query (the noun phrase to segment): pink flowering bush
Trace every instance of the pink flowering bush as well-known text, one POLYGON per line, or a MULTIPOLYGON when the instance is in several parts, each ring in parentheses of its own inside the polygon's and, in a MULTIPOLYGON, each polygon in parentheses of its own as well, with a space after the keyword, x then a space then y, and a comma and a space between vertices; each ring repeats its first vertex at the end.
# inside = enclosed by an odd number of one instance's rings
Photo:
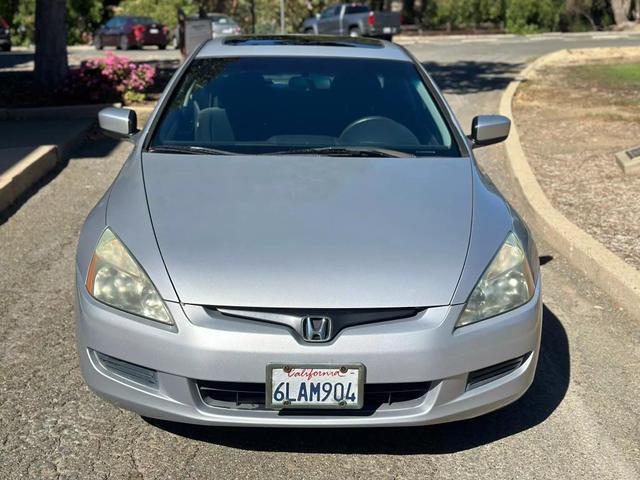
POLYGON ((116 55, 108 51, 105 57, 83 61, 78 71, 73 72, 66 88, 67 93, 77 96, 83 96, 92 102, 105 101, 122 101, 129 103, 143 101, 148 88, 153 85, 156 72, 155 67, 147 64, 135 64, 126 57, 116 55))

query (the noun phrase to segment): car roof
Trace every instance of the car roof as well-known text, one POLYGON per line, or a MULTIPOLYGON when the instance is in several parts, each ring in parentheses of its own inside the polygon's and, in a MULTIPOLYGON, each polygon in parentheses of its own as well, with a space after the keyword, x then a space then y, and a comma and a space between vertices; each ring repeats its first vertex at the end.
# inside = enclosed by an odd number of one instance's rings
POLYGON ((390 42, 369 38, 359 38, 317 35, 242 35, 238 36, 217 38, 207 41, 196 54, 196 58, 219 57, 270 56, 342 57, 351 58, 371 58, 389 60, 412 61, 411 57, 400 47, 390 42))

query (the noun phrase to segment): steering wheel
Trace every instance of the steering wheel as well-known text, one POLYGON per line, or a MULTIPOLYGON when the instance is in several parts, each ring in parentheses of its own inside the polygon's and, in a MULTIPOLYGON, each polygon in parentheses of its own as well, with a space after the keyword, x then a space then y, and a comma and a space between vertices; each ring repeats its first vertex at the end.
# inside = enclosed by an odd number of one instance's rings
POLYGON ((418 138, 405 126, 389 118, 380 116, 368 116, 356 120, 348 125, 341 134, 338 140, 338 144, 377 144, 420 145, 418 138))

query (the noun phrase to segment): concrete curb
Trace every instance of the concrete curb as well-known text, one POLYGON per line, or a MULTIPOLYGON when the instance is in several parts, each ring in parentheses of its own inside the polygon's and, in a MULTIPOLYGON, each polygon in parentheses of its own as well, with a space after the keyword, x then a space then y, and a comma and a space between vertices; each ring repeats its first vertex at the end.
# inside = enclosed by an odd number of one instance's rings
POLYGON ((17 198, 47 173, 55 167, 58 162, 58 156, 57 147, 53 145, 46 145, 37 147, 29 153, 19 162, 14 165, 0 176, 0 213, 16 201, 17 198))
POLYGON ((29 147, 21 147, 13 149, 4 149, 9 150, 28 152, 21 160, 0 175, 0 213, 10 206, 24 193, 58 165, 70 157, 73 150, 81 145, 95 123, 87 121, 86 125, 74 132, 65 140, 58 145, 49 145, 35 146, 29 151, 29 147))
MULTIPOLYGON (((635 317, 640 319, 640 272, 626 263, 591 236, 571 222, 552 205, 542 190, 524 153, 514 121, 510 135, 505 144, 509 167, 516 181, 516 186, 525 200, 527 219, 532 228, 569 260, 572 265, 581 271, 604 291, 617 303, 635 317)), ((525 68, 515 80, 511 82, 503 94, 500 103, 500 113, 512 119, 512 102, 519 85, 531 76, 535 70, 548 63, 556 56, 566 54, 566 49, 542 57, 525 68)))

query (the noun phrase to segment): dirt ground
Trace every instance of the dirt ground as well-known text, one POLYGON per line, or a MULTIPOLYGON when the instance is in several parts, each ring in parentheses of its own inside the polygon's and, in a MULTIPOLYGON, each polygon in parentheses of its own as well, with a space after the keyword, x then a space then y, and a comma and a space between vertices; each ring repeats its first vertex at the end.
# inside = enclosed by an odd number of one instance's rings
POLYGON ((615 152, 640 146, 640 47, 614 49, 610 48, 567 51, 541 67, 530 80, 522 84, 514 100, 514 116, 526 155, 544 191, 552 203, 573 222, 586 231, 627 262, 640 269, 640 175, 625 176, 615 160, 615 152))

